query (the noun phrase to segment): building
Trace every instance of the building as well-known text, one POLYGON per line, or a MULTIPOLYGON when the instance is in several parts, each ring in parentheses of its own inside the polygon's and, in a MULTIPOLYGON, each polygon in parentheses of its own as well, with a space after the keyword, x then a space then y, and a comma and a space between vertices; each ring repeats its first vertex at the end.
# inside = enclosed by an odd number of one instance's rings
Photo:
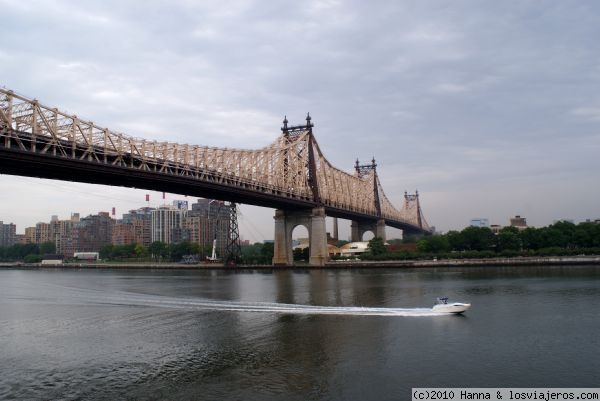
POLYGON ((182 233, 183 221, 186 214, 185 210, 180 209, 170 206, 162 206, 157 209, 151 211, 151 242, 175 243, 181 241, 182 233))
POLYGON ((231 206, 222 201, 206 199, 198 199, 197 202, 191 205, 191 209, 188 213, 184 221, 183 230, 183 238, 193 243, 198 243, 204 249, 212 248, 213 243, 216 238, 216 253, 219 258, 224 256, 229 237, 230 222, 231 216, 231 206))
POLYGON ((523 230, 527 227, 526 218, 518 215, 514 216, 516 217, 510 218, 510 226, 518 228, 519 230, 523 230))
MULTIPOLYGON (((80 221, 79 213, 73 213, 70 219, 66 220, 59 220, 57 216, 53 216, 49 225, 50 242, 54 242, 56 248, 56 252, 67 257, 72 257, 78 246, 76 238, 76 234, 75 230, 76 226, 80 221)), ((40 244, 48 241, 41 241, 40 244)))
POLYGON ((35 243, 40 244, 46 242, 48 242, 53 241, 53 237, 51 235, 50 224, 41 222, 36 224, 35 243))
POLYGON ((479 227, 490 227, 489 220, 490 219, 484 218, 472 218, 470 222, 470 226, 479 227))
POLYGON ((133 234, 133 242, 148 247, 152 242, 152 232, 151 225, 153 208, 148 207, 144 207, 136 210, 130 210, 129 213, 123 215, 122 222, 123 224, 127 224, 131 226, 133 234))
POLYGON ((490 227, 491 231, 495 234, 499 234, 499 233, 502 228, 500 225, 496 224, 492 224, 490 227))
MULTIPOLYGON (((80 221, 75 224, 74 237, 76 248, 76 252, 99 252, 103 247, 112 243, 112 230, 114 225, 114 221, 110 216, 108 212, 101 212, 96 215, 90 215, 84 218, 81 218, 80 221)), ((69 256, 73 256, 74 252, 69 254, 69 256)))
POLYGON ((25 243, 37 243, 36 240, 36 227, 28 227, 24 229, 26 230, 25 231, 24 235, 25 239, 25 243))
POLYGON ((121 219, 114 224, 112 232, 111 243, 119 246, 123 245, 127 245, 136 243, 135 239, 134 230, 133 224, 124 223, 121 219))
POLYGON ((16 225, 12 223, 5 224, 0 220, 0 246, 4 247, 13 246, 16 242, 16 225))
POLYGON ((122 219, 116 222, 113 227, 112 238, 112 245, 118 245, 139 244, 147 247, 152 243, 151 225, 151 221, 153 208, 146 207, 135 210, 130 210, 129 213, 124 214, 122 219))
POLYGON ((339 248, 341 256, 344 257, 359 256, 364 253, 368 252, 368 240, 363 242, 351 242, 346 244, 339 248))

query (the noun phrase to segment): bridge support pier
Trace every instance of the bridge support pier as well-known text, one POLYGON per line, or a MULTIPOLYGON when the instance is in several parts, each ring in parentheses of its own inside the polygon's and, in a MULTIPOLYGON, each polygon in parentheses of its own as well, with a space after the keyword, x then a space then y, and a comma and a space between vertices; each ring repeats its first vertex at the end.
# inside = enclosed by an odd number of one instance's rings
POLYGON ((292 237, 292 233, 295 227, 302 225, 307 228, 309 235, 310 257, 309 264, 313 266, 323 266, 328 260, 328 251, 326 234, 325 217, 326 217, 324 208, 319 207, 308 211, 294 211, 276 210, 274 218, 275 222, 274 250, 273 265, 293 265, 292 237))
POLYGON ((385 242, 386 240, 385 223, 385 219, 380 219, 375 222, 353 221, 351 223, 351 242, 358 242, 362 241, 363 236, 365 232, 369 231, 373 232, 374 236, 380 238, 385 242))

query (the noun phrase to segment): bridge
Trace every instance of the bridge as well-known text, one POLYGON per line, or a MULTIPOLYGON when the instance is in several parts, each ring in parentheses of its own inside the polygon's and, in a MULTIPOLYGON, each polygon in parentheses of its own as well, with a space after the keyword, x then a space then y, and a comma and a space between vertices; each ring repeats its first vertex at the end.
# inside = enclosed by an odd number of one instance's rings
POLYGON ((275 208, 275 253, 273 264, 292 264, 292 231, 298 225, 306 226, 309 233, 311 265, 323 265, 328 259, 324 217, 329 216, 351 220, 351 240, 360 241, 364 232, 371 231, 378 237, 385 239, 385 225, 401 229, 404 233, 419 234, 431 233, 420 206, 418 193, 405 195, 402 208, 396 209, 385 194, 378 177, 375 159, 365 165, 357 161, 351 174, 331 165, 323 154, 313 134, 313 124, 308 114, 304 125, 289 126, 285 117, 279 136, 268 146, 254 150, 221 148, 147 140, 118 133, 13 92, 0 87, 0 173, 24 176, 146 189, 229 201, 266 207, 275 208))

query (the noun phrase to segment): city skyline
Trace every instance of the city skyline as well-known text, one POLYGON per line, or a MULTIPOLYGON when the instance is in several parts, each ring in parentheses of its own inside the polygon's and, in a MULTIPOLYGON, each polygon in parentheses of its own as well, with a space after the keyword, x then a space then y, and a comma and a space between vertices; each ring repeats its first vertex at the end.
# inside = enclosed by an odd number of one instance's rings
MULTIPOLYGON (((523 215, 532 226, 545 226, 560 218, 577 221, 600 218, 597 153, 600 148, 600 99, 594 89, 599 83, 598 51, 594 39, 600 34, 599 5, 589 2, 568 1, 555 4, 510 2, 454 3, 442 7, 428 2, 380 2, 377 6, 329 1, 265 4, 239 0, 225 9, 219 4, 155 3, 144 8, 110 2, 34 4, 0 0, 6 23, 6 33, 0 40, 0 85, 133 136, 184 143, 256 149, 276 139, 284 114, 293 123, 301 123, 308 110, 313 117, 315 136, 328 159, 337 167, 350 172, 355 159, 377 158, 379 176, 389 198, 399 207, 404 191, 420 190, 423 211, 429 223, 442 231, 464 227, 471 218, 485 216, 494 224, 506 224, 510 216, 523 215)), ((0 175, 2 219, 22 227, 36 223, 26 217, 33 209, 38 217, 78 211, 83 214, 129 208, 148 191, 24 178, 0 175)), ((273 237, 273 210, 241 205, 240 233, 251 241, 273 237)), ((349 222, 340 222, 340 237, 348 236, 349 222)))
MULTIPOLYGON (((75 215, 84 217, 101 213, 107 213, 110 217, 116 221, 122 220, 125 214, 144 208, 156 209, 164 207, 174 207, 176 202, 186 202, 190 204, 195 201, 200 201, 205 198, 190 197, 153 191, 135 190, 144 194, 144 199, 150 200, 141 202, 126 209, 120 209, 115 206, 108 206, 101 210, 91 211, 82 213, 79 209, 71 211, 65 214, 54 213, 37 220, 32 216, 27 220, 34 223, 23 225, 16 224, 16 223, 0 216, 0 222, 7 224, 15 224, 17 228, 16 233, 23 235, 26 228, 33 227, 38 223, 45 223, 56 217, 60 220, 68 219, 75 215)), ((469 226, 475 225, 484 227, 497 226, 511 226, 513 218, 522 218, 526 219, 527 217, 514 214, 506 217, 503 221, 491 221, 485 217, 478 216, 465 221, 463 225, 452 229, 438 232, 446 232, 452 230, 459 231, 469 226), (485 224, 479 222, 484 220, 485 224)), ((257 227, 247 227, 252 224, 247 222, 243 213, 241 212, 240 225, 246 225, 246 231, 250 232, 249 236, 241 235, 242 239, 252 242, 261 242, 265 240, 271 240, 274 238, 256 231, 257 227)), ((586 218, 579 221, 565 218, 555 218, 550 222, 542 226, 547 226, 560 221, 567 221, 576 224, 588 221, 596 221, 600 220, 596 218, 586 218)), ((308 237, 305 228, 294 231, 294 238, 308 237)), ((333 235, 333 227, 332 218, 328 218, 327 227, 327 232, 333 235)), ((345 234, 340 236, 339 240, 349 240, 349 230, 341 230, 345 234)), ((400 235, 401 231, 386 226, 386 230, 400 235)), ((387 234, 389 239, 401 237, 387 234)), ((543 227, 536 225, 528 224, 528 226, 535 227, 543 227)), ((244 206, 249 207, 248 205, 238 205, 238 209, 244 206)), ((272 210, 267 208, 259 208, 267 211, 272 210)), ((365 236, 372 238, 372 233, 365 236)), ((339 221, 346 221, 350 224, 350 221, 339 219, 339 221)), ((92 185, 98 187, 104 187, 99 185, 92 185)))

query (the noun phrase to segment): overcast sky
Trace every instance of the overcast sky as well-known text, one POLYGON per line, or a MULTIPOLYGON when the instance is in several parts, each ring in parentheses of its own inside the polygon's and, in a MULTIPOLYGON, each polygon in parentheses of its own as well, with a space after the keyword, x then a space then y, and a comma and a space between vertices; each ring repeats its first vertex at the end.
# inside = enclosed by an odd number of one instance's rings
MULTIPOLYGON (((259 148, 277 138, 284 114, 293 123, 302 123, 310 110, 320 148, 334 165, 350 172, 356 158, 366 161, 376 156, 380 179, 389 198, 400 208, 404 191, 419 190, 426 219, 440 230, 461 229, 474 217, 487 217, 491 223, 506 225, 512 215, 526 216, 529 225, 544 226, 563 218, 579 221, 600 216, 600 2, 594 1, 346 1, 40 1, 0 0, 0 85, 113 129, 136 137, 224 147, 259 148)), ((16 223, 18 233, 53 214, 67 219, 72 211, 87 215, 117 207, 117 214, 145 205, 145 191, 0 175, 0 221, 16 223)), ((273 237, 273 210, 242 206, 241 235, 253 242, 273 237)), ((150 193, 153 206, 162 202, 160 193, 150 193)), ((342 236, 348 236, 349 221, 340 222, 342 236)), ((167 200, 183 198, 168 193, 167 200)))

